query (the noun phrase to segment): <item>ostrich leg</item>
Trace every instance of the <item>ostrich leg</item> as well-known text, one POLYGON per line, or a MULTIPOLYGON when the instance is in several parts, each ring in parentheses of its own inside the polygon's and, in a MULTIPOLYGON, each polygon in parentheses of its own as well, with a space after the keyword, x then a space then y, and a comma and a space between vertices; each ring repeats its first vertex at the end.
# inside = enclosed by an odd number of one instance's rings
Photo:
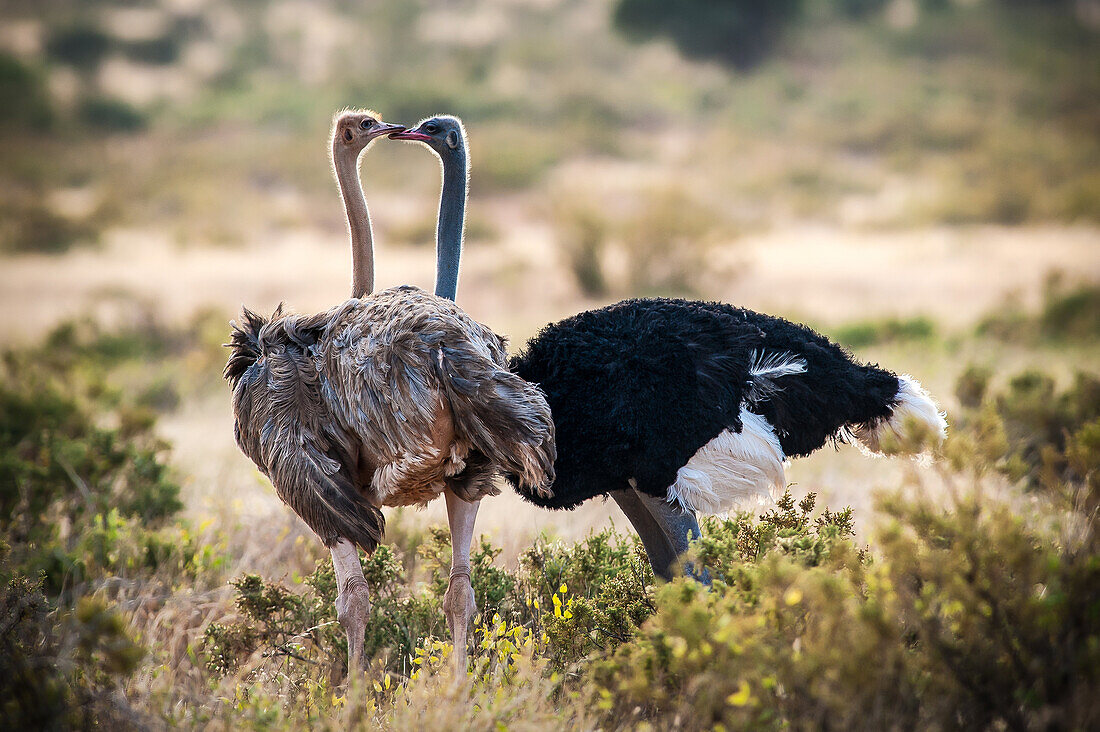
POLYGON ((644 546, 655 575, 667 581, 672 578, 671 570, 677 556, 666 533, 646 508, 635 490, 628 488, 609 493, 634 527, 644 546))
POLYGON ((357 547, 347 540, 340 538, 331 549, 338 593, 335 603, 338 621, 344 626, 348 640, 348 672, 361 668, 363 661, 362 654, 366 624, 371 608, 368 586, 363 573, 357 547))
POLYGON ((475 521, 480 501, 470 502, 461 499, 448 488, 445 493, 452 544, 452 559, 448 589, 443 600, 443 608, 453 640, 455 668, 465 674, 467 663, 467 633, 469 624, 477 608, 471 581, 470 550, 475 521))
MULTIPOLYGON (((702 536, 695 514, 660 498, 633 489, 638 500, 649 515, 651 521, 657 525, 674 557, 678 557, 687 551, 689 542, 702 536)), ((685 573, 705 585, 709 585, 711 581, 709 574, 705 568, 700 572, 695 572, 693 566, 689 563, 684 566, 685 573)), ((639 528, 637 522, 635 525, 647 548, 647 554, 650 548, 645 536, 650 535, 650 542, 656 543, 655 533, 649 522, 643 522, 643 528, 639 528)), ((666 580, 671 579, 671 571, 667 564, 665 571, 659 571, 651 555, 651 561, 657 574, 666 580)), ((664 554, 657 554, 663 558, 664 554)))

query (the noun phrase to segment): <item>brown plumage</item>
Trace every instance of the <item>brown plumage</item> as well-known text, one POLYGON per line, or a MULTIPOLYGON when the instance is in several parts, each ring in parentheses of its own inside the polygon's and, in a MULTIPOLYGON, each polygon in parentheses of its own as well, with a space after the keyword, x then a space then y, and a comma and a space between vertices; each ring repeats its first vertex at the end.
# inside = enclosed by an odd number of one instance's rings
POLYGON ((233 388, 236 439, 240 447, 271 480, 279 496, 330 546, 343 537, 369 552, 377 546, 385 529, 380 507, 426 503, 447 488, 468 501, 499 493, 492 480, 498 470, 514 474, 528 490, 543 493, 554 478, 554 431, 548 404, 539 390, 508 371, 504 339, 471 318, 450 301, 406 285, 352 300, 317 315, 284 314, 280 308, 269 320, 245 309, 240 321, 233 324, 232 352, 224 373, 233 388))

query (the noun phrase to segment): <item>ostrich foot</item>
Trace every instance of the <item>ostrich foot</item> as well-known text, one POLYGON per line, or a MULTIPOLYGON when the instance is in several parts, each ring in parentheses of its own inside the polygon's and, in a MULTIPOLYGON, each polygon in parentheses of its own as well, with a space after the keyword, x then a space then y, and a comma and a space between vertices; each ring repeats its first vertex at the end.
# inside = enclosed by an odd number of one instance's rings
POLYGON ((465 676, 467 668, 467 635, 469 624, 477 609, 470 577, 470 549, 479 501, 469 502, 461 499, 449 487, 445 493, 452 543, 452 559, 448 589, 443 599, 443 607, 454 645, 454 666, 461 676, 465 676))
POLYGON ((366 625, 371 609, 369 588, 363 574, 357 548, 347 540, 341 538, 331 549, 338 590, 338 595, 335 602, 338 620, 347 633, 348 645, 348 673, 363 667, 363 649, 366 625))
POLYGON ((364 579, 351 577, 342 587, 335 603, 337 611, 337 619, 345 629, 348 640, 348 666, 349 674, 355 669, 362 669, 364 665, 362 654, 367 620, 371 609, 369 589, 364 579))
POLYGON ((443 599, 443 608, 454 646, 453 656, 454 666, 457 672, 464 676, 467 669, 467 635, 470 622, 477 610, 474 594, 468 568, 454 568, 451 572, 448 589, 443 599))

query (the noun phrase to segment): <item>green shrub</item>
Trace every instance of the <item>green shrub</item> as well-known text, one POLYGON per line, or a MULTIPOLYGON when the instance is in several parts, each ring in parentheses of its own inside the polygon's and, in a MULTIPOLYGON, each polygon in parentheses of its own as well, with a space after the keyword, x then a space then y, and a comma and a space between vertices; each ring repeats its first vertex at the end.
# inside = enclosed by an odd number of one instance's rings
POLYGON ((133 673, 146 651, 130 638, 123 618, 92 597, 82 598, 73 611, 58 613, 52 610, 43 592, 42 580, 32 581, 8 565, 7 545, 0 542, 0 619, 0 711, 7 729, 46 729, 87 728, 108 724, 149 724, 147 720, 130 708, 118 691, 118 685, 133 673))
POLYGON ((1039 318, 1039 326, 1044 337, 1055 340, 1078 341, 1087 341, 1100 339, 1100 285, 1083 285, 1071 290, 1056 289, 1047 294, 1039 318))
POLYGON ((0 223, 0 250, 13 253, 28 253, 57 254, 65 252, 77 245, 95 243, 99 237, 98 227, 88 221, 77 221, 59 215, 40 203, 35 202, 24 205, 12 204, 0 205, 3 219, 0 223))
POLYGON ((890 521, 878 536, 876 561, 868 564, 849 542, 835 543, 824 563, 808 565, 791 555, 774 552, 707 592, 689 580, 677 580, 658 591, 656 613, 634 641, 593 665, 594 701, 606 710, 608 720, 645 720, 657 727, 708 728, 924 728, 1052 725, 1080 729, 1095 723, 1096 711, 1090 700, 1100 680, 1100 597, 1089 588, 1100 576, 1091 541, 1063 543, 1049 533, 1025 525, 1009 507, 975 498, 943 506, 929 500, 894 497, 880 504, 890 521))
POLYGON ((122 50, 125 55, 135 62, 154 65, 169 65, 175 63, 180 55, 180 42, 176 37, 168 35, 162 37, 137 41, 132 41, 122 44, 122 50))
MULTIPOLYGON (((958 470, 980 472, 992 467, 1010 478, 1072 505, 1081 498, 1080 491, 1095 481, 1094 468, 1100 456, 1094 449, 1096 426, 1100 421, 1100 377, 1078 372, 1071 387, 1059 393, 1053 378, 1035 371, 1023 372, 1010 379, 1005 390, 991 394, 988 385, 990 372, 972 366, 961 375, 957 389, 964 409, 955 415, 952 440, 947 444, 947 453, 958 470)), ((1085 499, 1092 500, 1086 490, 1085 499)))
POLYGON ((109 132, 133 132, 145 128, 147 121, 144 114, 123 100, 99 96, 95 96, 84 99, 78 106, 77 116, 81 123, 96 131, 109 132))
POLYGON ((928 340, 936 334, 935 324, 927 317, 920 316, 906 319, 892 318, 874 321, 867 321, 847 325, 836 329, 831 333, 836 340, 850 348, 858 348, 889 343, 928 340))
POLYGON ((1018 303, 1009 302, 982 318, 977 327, 977 334, 996 338, 1010 342, 1033 342, 1040 341, 1063 342, 1092 342, 1100 338, 1100 285, 1084 284, 1075 287, 1067 286, 1060 275, 1056 273, 1049 276, 1039 313, 1026 312, 1018 303))
POLYGON ((588 297, 601 297, 608 293, 609 287, 603 261, 612 233, 612 224, 607 215, 589 200, 571 197, 555 201, 552 212, 553 220, 556 227, 558 243, 564 254, 569 268, 582 292, 588 297))
POLYGON ((146 386, 139 380, 127 377, 125 390, 110 386, 114 372, 140 361, 144 372, 157 373, 149 367, 173 353, 182 353, 198 336, 203 324, 199 321, 189 330, 177 331, 150 324, 132 329, 106 332, 88 323, 65 323, 50 333, 41 347, 6 352, 0 365, 0 530, 11 544, 12 569, 34 578, 43 572, 43 588, 52 601, 67 607, 98 586, 117 586, 116 578, 151 586, 184 580, 205 582, 224 562, 216 542, 203 541, 175 517, 183 505, 167 463, 167 445, 155 434, 156 414, 152 408, 170 408, 179 393, 163 375, 146 386))
POLYGON ((691 195, 690 191, 679 186, 646 189, 637 194, 628 209, 618 213, 608 213, 573 191, 555 201, 551 212, 558 235, 558 242, 578 284, 586 295, 597 296, 616 290, 632 296, 685 295, 696 292, 703 272, 709 272, 708 259, 714 241, 713 236, 720 228, 721 220, 717 212, 691 195), (614 249, 624 254, 626 266, 622 277, 613 282, 606 268, 608 255, 614 249))
POLYGON ((772 48, 786 26, 797 17, 802 4, 799 0, 695 0, 673 4, 652 0, 619 0, 614 12, 615 27, 632 39, 647 40, 658 37, 669 37, 685 57, 699 59, 714 59, 739 69, 748 69, 760 63, 772 48))
POLYGON ((182 506, 178 497, 178 487, 169 478, 162 458, 164 446, 145 431, 124 438, 119 431, 98 427, 84 409, 50 382, 29 377, 9 368, 6 374, 9 380, 0 387, 0 527, 21 541, 38 542, 55 534, 59 517, 80 526, 113 508, 123 516, 138 518, 152 526, 175 514, 182 506))
POLYGON ((700 278, 698 273, 707 271, 707 261, 711 243, 710 238, 718 227, 719 222, 716 212, 700 201, 685 188, 673 187, 648 191, 641 198, 639 211, 622 224, 622 240, 628 256, 627 278, 630 293, 638 295, 662 295, 693 294, 700 278))
POLYGON ((0 128, 18 128, 41 132, 49 129, 53 121, 53 113, 44 79, 15 58, 5 54, 0 54, 0 128))
POLYGON ((94 25, 76 24, 71 26, 54 29, 46 42, 46 53, 52 60, 70 65, 86 71, 94 71, 112 48, 112 39, 94 25))
POLYGON ((967 409, 974 409, 981 405, 985 397, 993 373, 990 368, 971 364, 958 378, 955 393, 960 405, 967 409))

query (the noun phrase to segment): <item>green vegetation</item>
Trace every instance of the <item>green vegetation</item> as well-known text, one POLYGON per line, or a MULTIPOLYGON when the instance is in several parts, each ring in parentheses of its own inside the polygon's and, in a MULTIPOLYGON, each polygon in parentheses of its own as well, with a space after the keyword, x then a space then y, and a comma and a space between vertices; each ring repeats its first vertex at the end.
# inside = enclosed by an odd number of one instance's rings
POLYGON ((124 397, 110 386, 103 369, 158 352, 164 343, 148 332, 107 334, 70 324, 54 331, 40 349, 5 352, 0 370, 0 581, 0 694, 5 722, 15 728, 67 728, 117 724, 145 726, 149 721, 144 713, 131 707, 118 690, 139 668, 148 653, 129 628, 132 615, 119 606, 181 584, 196 585, 226 561, 176 517, 183 505, 165 461, 168 446, 154 434, 155 415, 140 404, 124 397))
POLYGON ((131 105, 121 100, 98 96, 88 98, 81 102, 77 111, 80 121, 93 129, 109 132, 132 132, 142 129, 145 125, 145 117, 131 105))
POLYGON ((1094 342, 1100 338, 1100 286, 1089 284, 1069 286, 1059 274, 1048 278, 1039 313, 1029 312, 1015 301, 1009 301, 1002 307, 982 319, 977 328, 978 335, 992 337, 1011 342, 1034 344, 1044 342, 1051 343, 1094 342))
POLYGON ((958 470, 980 472, 992 468, 1033 490, 1039 490, 1071 506, 1078 500, 1096 501, 1090 491, 1077 495, 1078 486, 1085 483, 1095 484, 1100 457, 1095 451, 1100 433, 1100 379, 1087 373, 1077 372, 1072 387, 1059 393, 1052 377, 1034 370, 1011 377, 1004 393, 994 393, 989 389, 990 371, 972 366, 960 378, 957 390, 958 400, 968 408, 957 420, 956 428, 960 434, 950 443, 949 455, 958 470), (975 453, 985 458, 976 462, 970 460, 975 453))
POLYGON ((747 69, 761 62, 771 51, 784 27, 796 17, 800 8, 800 0, 723 0, 719 2, 696 1, 673 4, 652 0, 621 0, 616 7, 614 19, 617 27, 633 38, 643 40, 662 35, 670 37, 684 55, 690 58, 715 58, 736 68, 747 69))
MULTIPOLYGON (((348 674, 331 561, 321 545, 282 507, 232 447, 221 371, 228 313, 202 312, 171 326, 153 316, 161 309, 107 289, 75 293, 57 311, 89 314, 44 331, 38 344, 3 351, 0 372, 0 726, 17 728, 532 729, 1100 728, 1100 375, 1100 287, 1071 276, 1051 278, 1037 306, 1011 301, 964 330, 923 317, 867 312, 865 320, 825 330, 849 347, 920 376, 948 408, 952 435, 933 465, 873 467, 848 480, 853 495, 879 488, 877 514, 818 503, 830 483, 815 464, 768 510, 707 519, 689 558, 715 578, 709 591, 686 579, 657 583, 635 536, 607 528, 570 542, 550 535, 475 541, 472 575, 479 608, 467 676, 454 676, 441 604, 451 554, 447 530, 400 512, 388 514, 387 544, 363 561, 374 603, 366 640, 369 670, 348 674), (197 453, 187 430, 224 430, 224 454, 197 453)), ((736 236, 774 225, 880 228, 952 227, 1095 224, 1100 220, 1100 45, 1078 2, 1026 0, 820 0, 589 3, 232 0, 218 3, 15 0, 0 13, 0 254, 8 258, 116 242, 115 229, 150 230, 180 246, 292 245, 298 234, 345 232, 324 143, 333 110, 366 105, 401 123, 441 111, 462 114, 471 133, 471 240, 478 246, 502 239, 498 273, 472 280, 470 293, 553 257, 507 260, 525 232, 555 244, 582 295, 603 300, 642 294, 713 295, 736 236)), ((401 204, 376 207, 383 245, 431 246, 439 169, 429 156, 381 142, 362 166, 371 196, 401 204)), ((563 313, 572 309, 577 291, 540 292, 563 313)))
POLYGON ((934 323, 926 317, 915 317, 906 319, 889 318, 877 321, 867 321, 846 325, 830 331, 830 335, 840 343, 850 348, 860 348, 866 346, 904 341, 923 341, 932 338, 936 333, 934 323))
POLYGON ((28 202, 24 204, 6 202, 0 204, 0 214, 3 218, 0 222, 0 252, 21 253, 60 254, 77 245, 95 243, 100 235, 93 222, 86 220, 74 220, 59 214, 38 202, 28 202))
MULTIPOLYGON (((738 574, 708 593, 682 580, 659 591, 657 613, 637 640, 594 665, 593 678, 611 719, 690 720, 689 728, 810 728, 822 726, 891 728, 1027 726, 1040 722, 1073 728, 1090 726, 1096 712, 1088 697, 1097 689, 1098 598, 1088 587, 1098 579, 1094 525, 1086 538, 1057 545, 1049 533, 1025 525, 1008 507, 980 498, 957 499, 944 507, 930 500, 892 497, 880 504, 889 521, 876 540, 872 562, 841 537, 810 567, 795 557, 775 554, 756 564, 737 563, 738 574)), ((795 543, 809 543, 794 530, 787 531, 795 543)))
POLYGON ((1100 663, 1100 541, 1096 536, 1100 459, 1100 379, 1082 373, 1066 388, 1042 372, 1003 373, 972 366, 959 377, 951 435, 939 473, 949 487, 924 483, 879 497, 880 521, 865 543, 858 539, 852 510, 818 509, 812 492, 798 501, 788 491, 770 511, 708 518, 689 558, 715 578, 709 592, 687 578, 657 584, 637 539, 607 529, 572 544, 541 536, 509 566, 499 563, 500 549, 483 538, 474 546, 472 575, 481 612, 474 632, 469 676, 453 679, 441 603, 450 559, 449 534, 442 528, 417 529, 391 515, 390 540, 363 563, 374 603, 365 646, 371 663, 365 679, 344 670, 345 639, 334 613, 335 581, 329 559, 312 537, 305 541, 304 570, 270 576, 233 571, 233 549, 256 539, 205 534, 180 517, 179 489, 164 461, 166 446, 154 434, 156 411, 140 382, 124 392, 113 386, 137 364, 195 361, 209 375, 210 316, 178 330, 154 323, 111 332, 85 322, 58 327, 39 347, 6 353, 0 400, 0 461, 5 543, 0 546, 1 672, 5 718, 27 725, 137 725, 406 728, 416 720, 466 720, 471 724, 686 728, 874 727, 1094 725, 1100 663), (134 632, 175 604, 203 609, 206 618, 189 631, 134 632))
POLYGON ((53 120, 53 113, 49 98, 39 74, 10 56, 0 53, 0 131, 12 128, 21 129, 48 130, 53 120))

